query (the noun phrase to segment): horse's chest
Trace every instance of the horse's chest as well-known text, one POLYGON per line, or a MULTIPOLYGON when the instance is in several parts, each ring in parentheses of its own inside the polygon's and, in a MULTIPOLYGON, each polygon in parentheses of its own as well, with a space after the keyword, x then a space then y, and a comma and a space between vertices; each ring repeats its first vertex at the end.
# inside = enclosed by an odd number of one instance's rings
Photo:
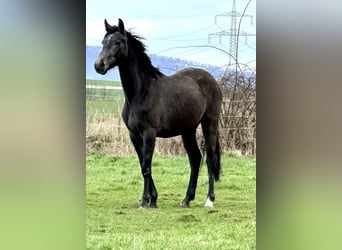
POLYGON ((155 120, 158 120, 157 116, 152 113, 147 111, 148 110, 140 109, 133 110, 129 110, 126 117, 125 122, 126 125, 131 132, 137 133, 141 133, 148 127, 154 127, 155 125, 155 120))
POLYGON ((141 125, 140 126, 141 120, 141 115, 138 113, 134 112, 130 112, 128 119, 128 120, 127 124, 130 129, 133 130, 137 130, 141 125))

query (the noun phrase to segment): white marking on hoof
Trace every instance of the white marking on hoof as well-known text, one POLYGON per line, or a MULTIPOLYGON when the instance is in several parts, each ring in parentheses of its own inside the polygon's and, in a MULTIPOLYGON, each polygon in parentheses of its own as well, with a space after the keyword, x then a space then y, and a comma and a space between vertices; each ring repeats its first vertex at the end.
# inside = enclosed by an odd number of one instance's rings
POLYGON ((214 204, 215 203, 208 198, 204 206, 207 208, 213 208, 214 204))

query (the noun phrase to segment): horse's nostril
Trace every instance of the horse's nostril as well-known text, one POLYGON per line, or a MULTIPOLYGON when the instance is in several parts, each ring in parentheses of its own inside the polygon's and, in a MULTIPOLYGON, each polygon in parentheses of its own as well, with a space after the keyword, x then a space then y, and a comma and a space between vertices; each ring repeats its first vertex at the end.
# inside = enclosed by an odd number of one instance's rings
POLYGON ((99 61, 95 62, 95 63, 94 67, 95 65, 95 70, 98 71, 104 68, 105 65, 103 61, 99 61))

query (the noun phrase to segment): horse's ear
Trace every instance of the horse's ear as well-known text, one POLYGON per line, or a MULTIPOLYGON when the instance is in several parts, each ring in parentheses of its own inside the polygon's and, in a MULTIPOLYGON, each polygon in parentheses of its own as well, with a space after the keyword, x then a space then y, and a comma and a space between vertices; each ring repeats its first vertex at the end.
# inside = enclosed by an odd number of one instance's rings
POLYGON ((111 29, 111 25, 109 24, 108 23, 106 19, 104 21, 106 32, 109 32, 111 29))
POLYGON ((118 22, 119 31, 123 34, 125 30, 123 21, 122 21, 119 17, 118 22))

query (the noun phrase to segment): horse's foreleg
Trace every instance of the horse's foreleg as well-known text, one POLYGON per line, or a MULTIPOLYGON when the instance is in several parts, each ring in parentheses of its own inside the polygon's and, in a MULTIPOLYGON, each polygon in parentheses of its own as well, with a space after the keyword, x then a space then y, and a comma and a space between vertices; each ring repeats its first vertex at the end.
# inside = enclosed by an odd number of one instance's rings
POLYGON ((143 141, 141 137, 139 136, 137 136, 130 132, 129 134, 130 136, 131 141, 134 147, 136 152, 139 159, 140 166, 142 166, 143 158, 143 141))
POLYGON ((189 160, 191 169, 191 172, 188 187, 185 198, 184 199, 180 204, 181 207, 189 207, 189 205, 190 201, 194 200, 196 191, 197 184, 200 165, 202 158, 196 139, 196 130, 185 133, 182 136, 183 143, 188 155, 189 160))
POLYGON ((152 177, 152 172, 151 170, 153 153, 155 145, 156 135, 155 131, 149 130, 151 131, 145 131, 143 135, 143 154, 141 168, 142 175, 144 179, 144 189, 143 191, 141 207, 151 207, 155 208, 156 207, 157 197, 157 191, 154 184, 152 177))

